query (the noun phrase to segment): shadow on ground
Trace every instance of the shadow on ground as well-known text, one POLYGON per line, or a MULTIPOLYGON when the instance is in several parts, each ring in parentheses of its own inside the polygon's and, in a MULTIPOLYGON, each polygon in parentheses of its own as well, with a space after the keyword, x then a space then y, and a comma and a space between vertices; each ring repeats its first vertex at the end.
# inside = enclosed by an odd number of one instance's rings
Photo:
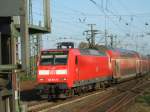
POLYGON ((37 91, 34 89, 30 90, 27 90, 21 91, 20 96, 21 101, 33 101, 42 100, 45 98, 41 98, 38 94, 37 96, 37 91))

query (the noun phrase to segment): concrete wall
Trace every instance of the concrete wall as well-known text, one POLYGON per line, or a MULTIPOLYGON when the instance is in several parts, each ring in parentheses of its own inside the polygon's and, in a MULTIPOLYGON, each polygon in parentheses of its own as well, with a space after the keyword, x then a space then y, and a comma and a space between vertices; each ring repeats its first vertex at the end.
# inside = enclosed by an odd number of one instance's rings
POLYGON ((0 0, 0 16, 4 17, 5 16, 18 16, 23 14, 23 12, 22 8, 21 8, 23 4, 22 5, 23 0, 0 0))
POLYGON ((1 50, 1 31, 0 34, 0 65, 1 63, 1 53, 2 55, 1 50))

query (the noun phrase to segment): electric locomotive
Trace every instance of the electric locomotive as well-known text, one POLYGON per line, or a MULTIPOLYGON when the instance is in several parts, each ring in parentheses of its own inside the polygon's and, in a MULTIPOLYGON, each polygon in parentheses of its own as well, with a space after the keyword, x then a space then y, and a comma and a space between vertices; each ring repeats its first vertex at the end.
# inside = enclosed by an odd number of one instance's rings
POLYGON ((77 49, 74 48, 70 49, 63 49, 45 50, 41 51, 41 54, 40 59, 38 63, 38 71, 37 80, 39 84, 43 84, 44 86, 48 91, 49 97, 64 97, 69 94, 78 93, 84 89, 87 88, 85 89, 93 88, 93 86, 97 83, 95 82, 111 81, 112 79, 112 71, 110 67, 110 62, 109 58, 106 54, 105 52, 101 52, 97 50, 91 49, 77 49))

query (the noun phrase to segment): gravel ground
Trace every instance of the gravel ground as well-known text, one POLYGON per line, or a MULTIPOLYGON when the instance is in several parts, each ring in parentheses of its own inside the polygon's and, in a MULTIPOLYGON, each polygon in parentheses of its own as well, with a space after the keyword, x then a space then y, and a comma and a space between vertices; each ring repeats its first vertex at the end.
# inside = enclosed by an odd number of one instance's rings
POLYGON ((20 87, 21 91, 30 90, 35 88, 37 84, 36 81, 23 81, 20 83, 20 87))

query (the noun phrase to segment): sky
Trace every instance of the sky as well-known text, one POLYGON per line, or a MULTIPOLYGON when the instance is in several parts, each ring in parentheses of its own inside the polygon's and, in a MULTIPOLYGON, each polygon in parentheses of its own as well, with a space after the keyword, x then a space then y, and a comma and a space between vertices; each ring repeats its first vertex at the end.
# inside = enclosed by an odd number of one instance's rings
MULTIPOLYGON (((86 36, 82 34, 84 31, 89 30, 89 28, 88 24, 96 24, 93 29, 99 30, 100 34, 96 34, 96 43, 99 44, 104 44, 104 31, 106 30, 108 34, 108 35, 112 35, 117 36, 116 41, 115 43, 117 47, 120 47, 128 49, 135 50, 139 52, 147 54, 149 53, 150 54, 150 18, 150 10, 149 3, 150 5, 150 0, 51 0, 50 6, 51 8, 51 19, 52 23, 51 24, 52 32, 49 34, 43 36, 43 48, 56 48, 56 43, 62 41, 71 41, 75 43, 76 47, 77 47, 80 42, 86 42, 86 36)), ((39 21, 43 21, 42 16, 42 10, 41 12, 42 7, 41 2, 42 4, 42 0, 32 0, 33 2, 33 17, 34 24, 39 24, 39 21)), ((108 43, 110 42, 110 38, 108 38, 108 43)))

